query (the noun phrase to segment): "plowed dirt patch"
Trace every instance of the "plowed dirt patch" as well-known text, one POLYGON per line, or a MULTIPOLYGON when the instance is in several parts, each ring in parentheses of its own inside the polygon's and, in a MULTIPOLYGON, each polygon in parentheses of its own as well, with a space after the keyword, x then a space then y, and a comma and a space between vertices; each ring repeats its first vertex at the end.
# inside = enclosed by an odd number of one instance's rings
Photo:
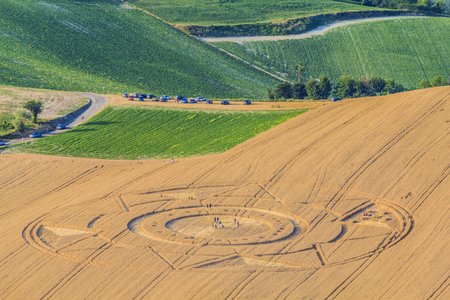
POLYGON ((402 299, 449 298, 448 273, 450 262, 448 257, 450 194, 450 165, 449 132, 450 88, 444 87, 365 99, 355 99, 320 107, 280 125, 220 155, 175 160, 113 161, 16 154, 1 155, 0 195, 0 298, 147 298, 151 299, 192 298, 200 299, 279 298, 402 299), (240 234, 234 220, 240 220, 243 226, 257 226, 251 234, 240 234), (211 224, 215 217, 221 218, 228 232, 222 233, 211 224), (51 228, 47 242, 42 239, 42 228, 51 228), (204 230, 207 225, 208 234, 197 234, 195 229, 204 230), (87 232, 69 238, 68 232, 87 232), (179 222, 184 218, 192 218, 186 224, 179 222))

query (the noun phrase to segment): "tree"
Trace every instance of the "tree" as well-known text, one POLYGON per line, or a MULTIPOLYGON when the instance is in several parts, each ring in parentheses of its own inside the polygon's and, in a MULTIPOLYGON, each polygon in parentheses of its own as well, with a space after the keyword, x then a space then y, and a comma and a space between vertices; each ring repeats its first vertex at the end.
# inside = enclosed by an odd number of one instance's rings
POLYGON ((337 95, 341 98, 345 98, 352 97, 355 95, 356 91, 356 81, 353 79, 348 75, 343 75, 339 77, 337 85, 337 95))
POLYGON ((305 84, 301 83, 302 82, 298 82, 292 85, 292 97, 295 99, 304 99, 307 95, 305 84))
POLYGON ((310 79, 306 84, 306 89, 308 96, 312 99, 316 100, 321 98, 320 91, 320 82, 316 79, 310 79))
POLYGON ((278 84, 275 90, 275 94, 276 98, 280 99, 291 99, 292 97, 292 87, 290 83, 286 82, 278 84))
POLYGON ((438 86, 444 86, 448 84, 448 81, 442 76, 436 76, 431 79, 431 84, 433 87, 438 86))
POLYGON ((370 95, 369 80, 367 77, 361 77, 359 81, 355 81, 355 92, 354 96, 361 97, 368 96, 370 95))
POLYGON ((41 113, 43 108, 43 103, 40 101, 32 100, 25 103, 24 108, 28 110, 33 116, 33 123, 37 124, 37 116, 41 113))
POLYGON ((333 86, 331 82, 327 76, 321 76, 319 80, 320 81, 319 90, 319 94, 321 99, 327 99, 329 96, 333 88, 333 86))
POLYGON ((385 80, 383 78, 379 77, 372 77, 374 78, 370 78, 368 82, 369 87, 370 95, 376 95, 382 93, 383 90, 386 84, 385 80))
POLYGON ((294 69, 296 78, 296 82, 302 82, 304 70, 305 70, 305 66, 301 63, 302 64, 296 65, 295 64, 294 69))

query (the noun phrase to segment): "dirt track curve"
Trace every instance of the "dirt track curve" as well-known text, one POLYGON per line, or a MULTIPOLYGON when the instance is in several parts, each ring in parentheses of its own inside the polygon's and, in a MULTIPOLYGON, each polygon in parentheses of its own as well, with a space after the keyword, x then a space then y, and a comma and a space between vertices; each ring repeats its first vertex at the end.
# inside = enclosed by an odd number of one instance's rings
POLYGON ((0 193, 0 299, 30 298, 51 299, 87 298, 120 299, 142 298, 155 299, 399 299, 450 298, 449 281, 450 262, 448 257, 450 194, 450 165, 449 132, 450 88, 445 87, 374 98, 349 100, 320 107, 260 135, 220 155, 175 160, 127 161, 111 161, 18 154, 1 154, 0 193), (221 228, 217 228, 214 218, 220 218, 221 228))
MULTIPOLYGON (((99 112, 107 105, 108 101, 104 96, 98 94, 88 93, 80 93, 80 94, 89 98, 89 106, 80 114, 71 120, 68 120, 65 124, 67 129, 59 130, 55 130, 42 134, 43 138, 54 135, 60 134, 65 132, 77 126, 86 121, 99 112)), ((13 139, 8 141, 8 145, 13 145, 31 141, 32 138, 27 137, 23 138, 13 139)))
POLYGON ((198 38, 202 41, 210 43, 219 42, 233 42, 241 44, 245 42, 268 41, 295 40, 309 38, 315 36, 323 35, 332 30, 338 28, 346 26, 377 21, 393 20, 397 19, 410 18, 424 18, 424 16, 419 16, 403 15, 401 16, 373 17, 371 18, 363 18, 351 20, 338 21, 330 24, 320 26, 307 32, 300 34, 281 35, 271 36, 253 36, 231 37, 210 37, 198 38))

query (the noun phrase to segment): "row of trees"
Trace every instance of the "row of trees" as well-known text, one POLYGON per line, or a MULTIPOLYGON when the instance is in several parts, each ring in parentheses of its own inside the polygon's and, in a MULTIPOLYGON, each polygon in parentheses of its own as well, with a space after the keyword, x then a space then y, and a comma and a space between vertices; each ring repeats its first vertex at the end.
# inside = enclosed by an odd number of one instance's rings
POLYGON ((426 88, 433 87, 450 85, 450 78, 446 78, 443 76, 436 76, 429 80, 423 80, 419 82, 420 89, 421 88, 426 88))
POLYGON ((404 91, 404 87, 393 80, 386 80, 380 77, 368 78, 364 77, 358 80, 348 75, 344 75, 339 77, 335 85, 327 76, 322 76, 318 78, 309 79, 305 84, 299 81, 293 84, 287 82, 281 83, 276 87, 274 91, 270 90, 268 92, 269 98, 273 100, 280 99, 303 99, 307 98, 315 100, 320 99, 326 99, 331 97, 336 98, 345 98, 371 96, 380 95, 391 94, 404 91))

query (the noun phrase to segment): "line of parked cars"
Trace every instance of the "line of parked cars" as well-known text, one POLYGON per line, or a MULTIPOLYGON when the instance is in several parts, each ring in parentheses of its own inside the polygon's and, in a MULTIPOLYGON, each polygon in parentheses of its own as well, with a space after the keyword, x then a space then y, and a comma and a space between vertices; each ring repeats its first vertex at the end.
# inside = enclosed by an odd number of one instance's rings
MULTIPOLYGON (((189 98, 179 95, 176 96, 172 99, 169 95, 165 95, 158 97, 152 94, 138 93, 131 94, 124 92, 122 96, 130 101, 134 101, 135 99, 139 101, 145 101, 145 98, 155 102, 167 102, 170 100, 173 100, 178 103, 187 104, 194 104, 199 103, 214 104, 214 101, 203 97, 189 98)), ((222 105, 230 105, 230 100, 221 100, 220 103, 222 105)), ((243 105, 251 105, 252 101, 247 99, 242 101, 243 105)))

